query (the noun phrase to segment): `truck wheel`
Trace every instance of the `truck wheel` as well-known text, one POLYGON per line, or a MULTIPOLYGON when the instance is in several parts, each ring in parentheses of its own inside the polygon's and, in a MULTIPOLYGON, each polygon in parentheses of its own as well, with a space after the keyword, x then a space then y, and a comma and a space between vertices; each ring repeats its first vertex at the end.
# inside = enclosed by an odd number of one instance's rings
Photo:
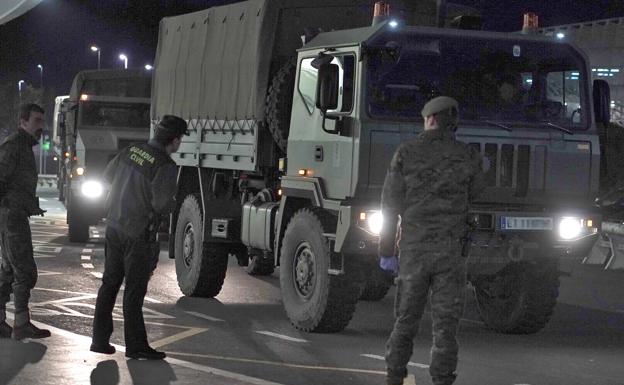
POLYGON ((475 296, 480 316, 487 326, 496 331, 509 334, 530 334, 535 333, 545 327, 551 316, 556 305, 559 292, 559 276, 555 267, 549 267, 541 270, 531 265, 524 263, 519 263, 508 266, 496 275, 473 282, 475 296))
POLYGON ((89 237, 89 225, 85 217, 84 213, 82 213, 75 199, 70 194, 67 209, 68 237, 71 242, 83 243, 88 241, 89 237))
MULTIPOLYGON (((304 208, 295 213, 286 228, 281 250, 280 265, 280 283, 285 310, 291 322, 297 329, 313 332, 337 332, 343 330, 348 324, 353 315, 360 294, 361 282, 359 271, 349 266, 345 266, 345 275, 329 275, 331 253, 328 240, 323 234, 327 232, 332 232, 334 227, 331 215, 321 210, 304 208)), ((353 260, 346 258, 345 263, 353 260)))
POLYGON ((255 276, 267 276, 273 273, 275 268, 273 258, 268 258, 262 255, 250 255, 248 264, 245 267, 246 272, 250 275, 255 276))
POLYGON ((280 68, 273 78, 267 94, 266 111, 265 110, 267 126, 275 142, 282 152, 286 153, 287 144, 290 122, 292 103, 292 98, 295 80, 296 58, 291 58, 280 68))
POLYGON ((226 244, 214 243, 202 243, 202 237, 203 231, 202 212, 198 197, 194 195, 188 195, 183 202, 178 217, 175 234, 175 262, 178 284, 183 294, 187 296, 204 297, 213 297, 219 294, 225 278, 228 259, 228 248, 226 244))
POLYGON ((373 266, 371 274, 367 277, 365 279, 360 296, 360 300, 369 301, 379 301, 384 298, 391 287, 393 283, 393 276, 380 269, 378 266, 373 266))

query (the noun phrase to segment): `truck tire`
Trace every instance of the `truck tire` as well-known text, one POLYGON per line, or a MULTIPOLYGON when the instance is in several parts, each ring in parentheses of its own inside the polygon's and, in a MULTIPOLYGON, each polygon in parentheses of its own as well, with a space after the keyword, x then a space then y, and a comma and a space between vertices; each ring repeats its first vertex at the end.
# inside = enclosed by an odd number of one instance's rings
POLYGON ((543 329, 550 319, 556 305, 559 292, 559 274, 554 266, 540 269, 527 263, 516 263, 508 266, 496 275, 473 282, 475 296, 479 312, 482 319, 487 326, 496 331, 508 334, 531 334, 543 329))
POLYGON ((183 202, 180 209, 176 226, 175 237, 175 262, 178 285, 184 295, 195 297, 214 297, 220 293, 226 274, 229 249, 226 244, 202 242, 203 226, 203 216, 198 196, 188 195, 183 202))
POLYGON ((88 241, 89 237, 89 225, 85 217, 84 213, 82 213, 78 204, 75 199, 71 196, 71 192, 68 200, 67 211, 68 237, 70 242, 83 243, 88 241))
POLYGON ((268 91, 265 111, 267 127, 279 149, 285 154, 286 153, 291 114, 292 102, 292 98, 295 80, 296 58, 291 58, 280 68, 273 78, 268 91))
MULTIPOLYGON (((280 283, 285 310, 294 328, 308 332, 337 332, 343 330, 348 324, 353 315, 361 290, 361 276, 355 266, 346 265, 344 275, 329 275, 331 253, 328 240, 323 234, 333 231, 335 221, 330 214, 318 209, 303 208, 296 212, 288 223, 282 244, 280 260, 280 283)), ((353 260, 346 258, 345 264, 353 260)))
POLYGON ((360 296, 360 300, 367 301, 380 301, 386 296, 393 283, 393 276, 380 269, 378 266, 373 266, 371 274, 365 278, 360 296))
POLYGON ((264 257, 263 255, 250 255, 248 263, 245 267, 245 271, 250 275, 255 276, 269 276, 274 272, 275 268, 273 259, 264 257))

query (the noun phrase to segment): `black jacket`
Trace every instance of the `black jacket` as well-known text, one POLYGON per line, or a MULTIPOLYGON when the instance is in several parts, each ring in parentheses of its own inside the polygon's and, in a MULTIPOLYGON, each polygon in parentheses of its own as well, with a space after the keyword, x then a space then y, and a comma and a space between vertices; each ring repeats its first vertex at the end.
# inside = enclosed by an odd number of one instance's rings
POLYGON ((166 152, 163 146, 152 139, 149 143, 133 145, 121 151, 107 166, 104 172, 104 180, 112 185, 106 202, 107 216, 107 224, 126 234, 130 237, 137 237, 145 232, 147 228, 157 215, 166 215, 173 209, 174 197, 176 192, 177 168, 175 163, 166 152))
POLYGON ((38 176, 34 154, 31 148, 38 143, 36 139, 28 133, 22 129, 18 129, 16 133, 11 134, 0 146, 0 206, 5 207, 24 210, 29 215, 37 215, 41 213, 38 199, 36 195, 36 191, 38 176))

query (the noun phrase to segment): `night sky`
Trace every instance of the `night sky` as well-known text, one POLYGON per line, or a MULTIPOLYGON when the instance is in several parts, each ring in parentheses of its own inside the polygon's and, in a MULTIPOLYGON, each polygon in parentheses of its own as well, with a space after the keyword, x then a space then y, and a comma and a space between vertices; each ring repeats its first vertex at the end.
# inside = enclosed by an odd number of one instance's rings
MULTIPOLYGON (((210 6, 224 4, 235 1, 195 0, 154 0, 150 1, 92 0, 43 0, 41 4, 26 14, 0 27, 0 83, 13 82, 23 79, 35 86, 39 87, 39 70, 36 64, 43 64, 44 86, 53 88, 57 95, 68 93, 72 78, 79 70, 97 68, 97 55, 88 49, 93 43, 102 49, 102 68, 121 68, 124 64, 117 58, 122 51, 129 56, 129 67, 141 67, 148 63, 152 64, 156 48, 158 25, 161 18, 203 9, 210 6)), ((540 24, 544 26, 564 24, 597 19, 624 16, 624 0, 513 0, 454 0, 454 2, 475 7, 483 13, 486 30, 515 31, 520 29, 524 11, 532 10, 540 14, 540 24)))

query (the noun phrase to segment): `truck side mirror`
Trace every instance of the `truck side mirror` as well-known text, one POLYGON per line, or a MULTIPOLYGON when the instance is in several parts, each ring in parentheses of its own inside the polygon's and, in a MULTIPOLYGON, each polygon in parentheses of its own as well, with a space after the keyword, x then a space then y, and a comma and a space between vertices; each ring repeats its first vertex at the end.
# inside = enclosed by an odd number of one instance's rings
POLYGON ((595 117, 596 123, 601 123, 605 125, 609 124, 611 115, 610 110, 610 103, 611 99, 610 94, 610 89, 609 84, 604 80, 598 79, 593 81, 593 98, 595 117))
POLYGON ((318 71, 318 77, 316 93, 316 107, 320 109, 324 116, 328 110, 336 109, 338 106, 339 80, 339 65, 329 63, 321 66, 318 71))

